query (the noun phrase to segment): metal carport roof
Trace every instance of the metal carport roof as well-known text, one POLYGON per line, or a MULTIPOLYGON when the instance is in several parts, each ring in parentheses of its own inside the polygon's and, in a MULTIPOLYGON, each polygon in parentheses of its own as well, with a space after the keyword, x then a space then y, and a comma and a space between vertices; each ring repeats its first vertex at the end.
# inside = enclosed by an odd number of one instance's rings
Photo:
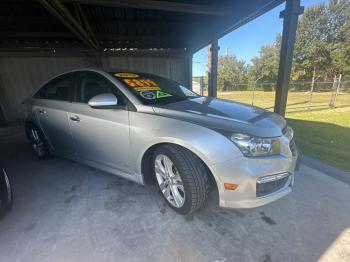
POLYGON ((65 49, 86 49, 87 46, 95 50, 106 51, 113 49, 169 49, 182 50, 192 53, 210 43, 211 40, 219 37, 284 2, 283 0, 261 0, 255 1, 235 0, 169 0, 165 1, 151 0, 61 0, 41 0, 37 1, 25 0, 4 1, 0 2, 0 51, 33 51, 46 48, 65 49))

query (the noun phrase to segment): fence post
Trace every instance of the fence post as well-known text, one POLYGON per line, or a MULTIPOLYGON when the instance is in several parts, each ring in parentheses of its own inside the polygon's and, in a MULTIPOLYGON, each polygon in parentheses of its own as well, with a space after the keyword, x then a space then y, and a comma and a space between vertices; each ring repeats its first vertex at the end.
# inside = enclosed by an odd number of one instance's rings
POLYGON ((256 86, 257 82, 263 77, 260 77, 254 81, 253 89, 252 100, 252 105, 254 105, 255 93, 256 86))
POLYGON ((336 100, 339 90, 341 82, 341 76, 342 76, 340 73, 338 80, 336 75, 334 78, 332 89, 331 100, 329 104, 329 108, 330 107, 334 108, 335 106, 336 100))
POLYGON ((315 78, 316 73, 316 69, 314 66, 313 73, 312 81, 311 85, 309 99, 309 104, 308 108, 310 111, 312 101, 312 97, 314 88, 315 78))
POLYGON ((340 74, 338 80, 338 82, 335 94, 334 100, 333 107, 336 107, 336 103, 337 95, 338 95, 341 84, 341 82, 342 74, 340 74))
POLYGON ((200 95, 203 96, 204 90, 204 78, 202 75, 200 78, 200 95))
POLYGON ((329 107, 334 107, 334 94, 336 83, 337 78, 335 75, 334 78, 332 88, 331 99, 329 105, 329 107))

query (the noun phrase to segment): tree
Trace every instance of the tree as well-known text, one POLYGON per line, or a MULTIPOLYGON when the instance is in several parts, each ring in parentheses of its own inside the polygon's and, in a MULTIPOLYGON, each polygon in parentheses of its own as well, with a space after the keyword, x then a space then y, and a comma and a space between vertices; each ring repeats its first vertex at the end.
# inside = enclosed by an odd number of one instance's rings
POLYGON ((228 55, 219 56, 218 59, 218 89, 221 90, 226 91, 233 87, 234 86, 239 83, 246 82, 247 68, 245 64, 245 61, 239 60, 236 56, 231 54, 226 54, 228 55))
MULTIPOLYGON (((346 75, 350 78, 350 0, 330 0, 328 4, 320 4, 313 6, 307 8, 298 23, 291 77, 294 80, 303 80, 310 79, 314 76, 326 80, 331 80, 337 75, 341 74, 346 75)), ((251 60, 251 64, 247 65, 243 61, 239 61, 234 55, 219 57, 218 72, 218 80, 219 88, 226 90, 235 83, 243 81, 246 79, 251 83, 258 79, 273 82, 277 80, 281 42, 281 35, 278 34, 273 44, 262 46, 260 50, 259 55, 251 60)))
POLYGON ((324 71, 331 59, 327 44, 327 16, 326 7, 323 3, 318 5, 313 6, 306 9, 298 24, 298 27, 294 52, 294 59, 292 75, 292 79, 296 80, 308 78, 311 78, 313 71, 324 71))
POLYGON ((295 46, 293 67, 292 74, 292 79, 296 80, 303 79, 310 79, 314 71, 325 79, 332 78, 335 74, 339 74, 345 66, 344 62, 343 51, 348 32, 345 28, 350 21, 349 17, 350 2, 346 0, 331 0, 328 5, 321 4, 307 8, 299 21, 295 46))
POLYGON ((265 80, 273 80, 277 78, 279 58, 280 49, 281 41, 281 37, 279 34, 276 38, 275 42, 271 45, 262 46, 260 50, 260 56, 252 59, 252 63, 248 71, 250 77, 255 78, 261 78, 265 80))
POLYGON ((331 1, 329 5, 330 13, 332 13, 339 19, 335 20, 332 20, 329 27, 335 32, 332 40, 332 44, 330 48, 330 53, 332 60, 332 65, 330 73, 332 76, 338 74, 347 74, 349 77, 350 71, 350 2, 346 1, 340 1, 340 4, 336 1, 331 1))

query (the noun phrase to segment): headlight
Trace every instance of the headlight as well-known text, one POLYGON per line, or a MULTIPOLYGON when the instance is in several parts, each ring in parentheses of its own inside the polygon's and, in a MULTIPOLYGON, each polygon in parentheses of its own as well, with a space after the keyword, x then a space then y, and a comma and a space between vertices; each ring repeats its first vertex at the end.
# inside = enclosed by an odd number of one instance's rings
POLYGON ((276 155, 280 154, 280 143, 278 138, 265 138, 253 137, 248 135, 236 133, 231 135, 230 139, 235 143, 245 156, 249 157, 262 156, 276 155))

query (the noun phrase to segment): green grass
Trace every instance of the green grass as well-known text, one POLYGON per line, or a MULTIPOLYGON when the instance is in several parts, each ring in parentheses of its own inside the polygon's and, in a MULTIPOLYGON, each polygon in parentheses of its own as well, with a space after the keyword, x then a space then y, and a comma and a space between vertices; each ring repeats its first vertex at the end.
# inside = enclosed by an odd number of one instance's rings
MULTIPOLYGON (((309 94, 302 92, 289 92, 286 117, 289 124, 295 130, 295 137, 298 148, 301 153, 320 160, 324 162, 345 170, 350 171, 350 94, 343 94, 338 96, 337 101, 337 108, 333 109, 329 108, 330 93, 314 93, 311 107, 308 102, 309 94)), ((268 92, 258 91, 255 96, 254 105, 273 111, 274 97, 274 92, 268 92)), ((217 97, 251 104, 252 96, 252 92, 248 91, 231 92, 219 93, 217 97)))
POLYGON ((308 112, 292 114, 288 114, 288 124, 293 127, 295 134, 296 142, 300 152, 304 154, 320 160, 345 170, 350 171, 350 111, 336 110, 328 110, 330 111, 314 112, 308 112))

